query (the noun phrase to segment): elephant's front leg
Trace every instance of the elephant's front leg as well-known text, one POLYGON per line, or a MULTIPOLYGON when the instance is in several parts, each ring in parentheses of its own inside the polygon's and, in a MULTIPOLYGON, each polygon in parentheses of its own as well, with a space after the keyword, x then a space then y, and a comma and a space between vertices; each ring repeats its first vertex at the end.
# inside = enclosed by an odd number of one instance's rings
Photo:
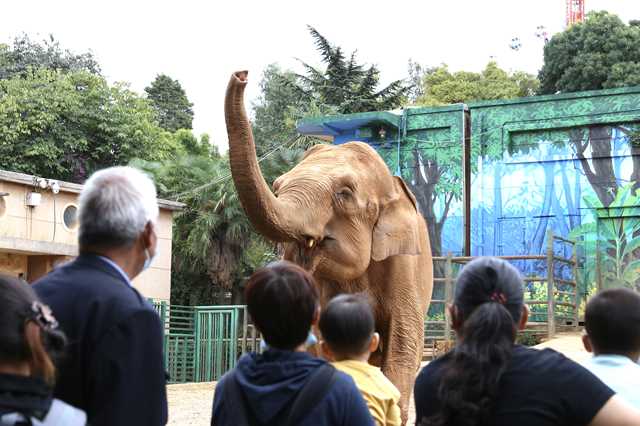
POLYGON ((391 317, 387 333, 383 340, 382 363, 382 371, 394 384, 401 393, 400 406, 402 418, 402 425, 406 424, 408 417, 410 399, 412 395, 414 382, 420 365, 424 343, 424 326, 423 317, 418 313, 419 309, 415 309, 416 312, 396 312, 391 317))

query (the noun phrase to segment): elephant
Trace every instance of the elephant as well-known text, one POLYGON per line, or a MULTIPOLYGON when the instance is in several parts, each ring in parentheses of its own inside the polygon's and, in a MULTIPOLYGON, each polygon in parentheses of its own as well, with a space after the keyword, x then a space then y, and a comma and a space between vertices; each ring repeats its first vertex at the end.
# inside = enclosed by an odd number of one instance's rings
POLYGON ((262 176, 257 159, 251 126, 244 107, 244 90, 247 84, 247 70, 232 74, 225 97, 225 117, 228 135, 231 172, 240 201, 253 227, 266 238, 284 245, 284 258, 300 265, 312 274, 317 284, 322 306, 336 294, 359 292, 367 294, 372 302, 377 330, 381 338, 380 348, 372 355, 370 362, 379 367, 401 392, 400 407, 404 424, 407 419, 409 402, 416 373, 420 365, 424 343, 424 317, 430 301, 433 285, 433 269, 430 245, 425 221, 418 210, 415 198, 402 179, 392 175, 379 154, 364 142, 351 142, 339 145, 318 144, 308 149, 295 167, 275 180, 271 189, 262 176))

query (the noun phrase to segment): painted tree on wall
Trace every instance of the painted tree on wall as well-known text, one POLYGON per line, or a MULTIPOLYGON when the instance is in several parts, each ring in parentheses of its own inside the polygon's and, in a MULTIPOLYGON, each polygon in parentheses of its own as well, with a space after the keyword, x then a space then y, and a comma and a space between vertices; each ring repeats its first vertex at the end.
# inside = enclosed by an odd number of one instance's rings
MULTIPOLYGON (((403 176, 416 196, 422 213, 427 222, 433 254, 437 256, 443 254, 443 231, 453 206, 461 201, 463 175, 462 140, 461 131, 457 136, 450 132, 432 131, 409 131, 400 150, 400 167, 403 176)), ((416 106, 434 106, 467 102, 482 99, 506 99, 530 95, 537 86, 537 81, 534 76, 521 72, 509 73, 499 68, 495 62, 489 62, 483 71, 479 73, 461 71, 452 73, 445 64, 434 68, 421 68, 419 64, 410 64, 411 80, 421 82, 415 101, 416 106)), ((439 114, 429 114, 428 119, 431 126, 438 127, 439 114)), ((503 156, 501 149, 489 149, 489 155, 497 158, 503 156)), ((476 158, 481 154, 479 146, 472 145, 471 157, 476 158)), ((462 130, 462 110, 460 110, 458 128, 462 130)), ((388 160, 391 164, 396 163, 391 152, 388 160)), ((471 160, 471 167, 475 170, 478 161, 471 160)), ((502 208, 498 199, 494 210, 502 208)), ((441 127, 446 128, 449 124, 443 123, 441 127)), ((421 128, 420 124, 414 124, 415 128, 421 128)))
MULTIPOLYGON (((595 90, 640 84, 640 24, 636 22, 626 25, 615 15, 603 11, 590 13, 585 21, 571 26, 565 31, 553 36, 544 49, 544 64, 539 75, 541 83, 540 94, 586 90, 595 90)), ((587 131, 572 131, 569 140, 589 182, 603 205, 608 206, 612 203, 619 187, 619 180, 615 173, 612 137, 612 128, 607 126, 591 126, 587 131), (586 155, 588 151, 597 161, 589 162, 586 155)), ((640 183, 640 145, 631 143, 634 169, 631 177, 636 183, 636 189, 640 183)), ((617 129, 635 139, 635 129, 619 125, 617 129)))
MULTIPOLYGON (((613 88, 640 84, 640 23, 633 21, 627 25, 614 15, 603 11, 590 13, 584 22, 572 26, 563 32, 555 35, 545 47, 544 56, 544 65, 540 72, 541 93, 550 93, 613 88)), ((613 208, 620 199, 619 195, 626 183, 622 176, 620 152, 627 148, 632 162, 632 170, 629 179, 633 192, 640 187, 640 149, 636 125, 621 124, 613 126, 595 126, 570 132, 568 141, 581 165, 582 170, 597 198, 601 208, 613 208)), ((602 242, 610 259, 620 258, 616 244, 624 240, 624 219, 619 227, 618 237, 602 242)), ((623 247, 639 236, 640 232, 634 231, 632 239, 622 243, 623 247)), ((638 258, 640 252, 634 248, 633 255, 638 258)), ((612 104, 612 112, 619 110, 612 104)), ((594 218, 599 222, 606 219, 594 218)), ((605 231, 606 225, 600 231, 605 231)))

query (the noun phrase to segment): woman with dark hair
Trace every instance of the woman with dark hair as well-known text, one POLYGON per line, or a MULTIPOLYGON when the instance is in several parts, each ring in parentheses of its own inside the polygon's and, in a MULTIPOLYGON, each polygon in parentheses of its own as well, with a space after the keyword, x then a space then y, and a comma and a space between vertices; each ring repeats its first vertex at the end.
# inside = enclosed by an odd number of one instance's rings
POLYGON ((432 362, 419 373, 414 390, 417 424, 428 426, 525 426, 640 425, 640 414, 624 403, 606 386, 587 370, 553 350, 547 349, 541 351, 514 344, 517 332, 525 327, 528 317, 528 310, 524 304, 523 281, 518 271, 506 261, 495 258, 479 258, 465 265, 456 282, 454 302, 449 308, 453 327, 457 333, 458 340, 455 348, 443 357, 432 362))
POLYGON ((280 426, 307 425, 374 425, 366 404, 350 376, 338 371, 325 361, 306 353, 307 346, 316 343, 310 328, 319 320, 320 308, 313 278, 304 270, 293 263, 284 261, 271 264, 255 272, 250 278, 244 290, 247 308, 255 326, 264 338, 264 353, 250 353, 241 357, 236 368, 225 375, 216 386, 213 407, 212 425, 221 426, 276 425, 280 426))
POLYGON ((65 426, 86 425, 86 413, 52 397, 52 386, 55 380, 55 368, 51 357, 60 354, 65 344, 64 334, 56 330, 57 324, 48 307, 39 302, 32 288, 27 284, 9 276, 0 275, 0 426, 22 425, 65 426))

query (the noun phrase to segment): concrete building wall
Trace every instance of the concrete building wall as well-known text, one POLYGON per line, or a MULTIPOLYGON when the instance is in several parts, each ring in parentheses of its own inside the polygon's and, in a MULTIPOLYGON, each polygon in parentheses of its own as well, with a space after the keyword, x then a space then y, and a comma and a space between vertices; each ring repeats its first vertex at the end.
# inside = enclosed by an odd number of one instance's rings
MULTIPOLYGON (((61 190, 57 195, 48 190, 41 190, 40 202, 36 207, 27 206, 27 194, 34 191, 32 176, 0 171, 0 272, 22 277, 30 282, 33 282, 61 263, 73 259, 77 254, 77 226, 66 226, 64 216, 65 209, 69 206, 77 206, 77 197, 82 186, 61 182, 61 190), (3 180, 3 176, 8 176, 8 180, 3 180)), ((171 285, 172 225, 173 211, 180 209, 176 203, 159 200, 160 214, 157 230, 159 252, 151 267, 134 280, 134 286, 146 297, 169 302, 171 285)))

